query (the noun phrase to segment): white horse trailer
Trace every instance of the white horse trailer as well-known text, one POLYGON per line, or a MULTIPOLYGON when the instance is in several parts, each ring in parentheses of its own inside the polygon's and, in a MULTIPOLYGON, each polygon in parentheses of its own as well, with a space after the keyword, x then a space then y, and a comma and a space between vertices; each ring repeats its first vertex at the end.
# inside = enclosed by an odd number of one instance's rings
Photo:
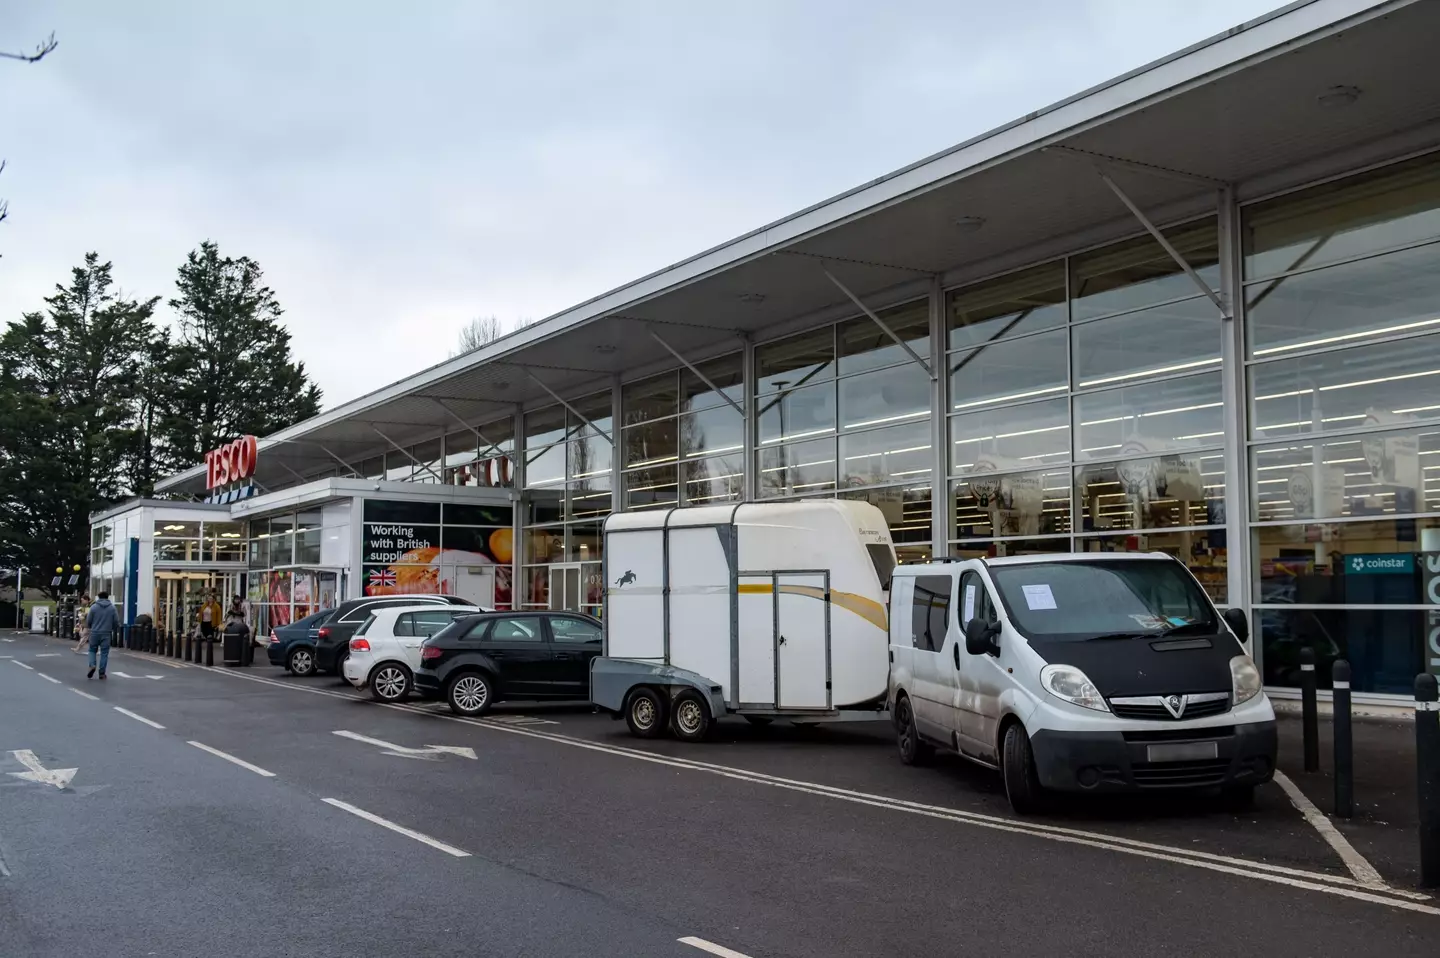
POLYGON ((777 503, 748 503, 615 514, 605 523, 605 651, 591 667, 591 702, 626 721, 636 736, 653 737, 671 730, 681 739, 703 740, 718 716, 733 712, 761 722, 778 717, 812 721, 844 717, 845 710, 868 710, 871 716, 884 708, 888 682, 887 588, 896 559, 887 523, 879 509, 868 503, 844 499, 777 503))

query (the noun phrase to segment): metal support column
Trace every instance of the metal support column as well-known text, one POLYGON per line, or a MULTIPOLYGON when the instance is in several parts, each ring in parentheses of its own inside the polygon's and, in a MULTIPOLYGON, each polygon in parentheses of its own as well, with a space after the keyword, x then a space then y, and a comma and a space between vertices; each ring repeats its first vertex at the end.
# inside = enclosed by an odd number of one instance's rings
MULTIPOLYGON (((624 501, 622 485, 623 443, 619 444, 612 443, 610 479, 611 489, 611 513, 618 513, 624 511, 624 501)), ((623 438, 622 424, 623 420, 621 376, 617 374, 613 377, 612 388, 611 415, 612 428, 617 436, 623 438)), ((681 481, 677 475, 677 482, 681 481)))
MULTIPOLYGON (((1222 328, 1222 381, 1224 408, 1224 474, 1228 604, 1244 610, 1249 618, 1251 605, 1251 559, 1249 545, 1249 466, 1246 441, 1248 426, 1245 377, 1245 323, 1239 213, 1233 190, 1225 188, 1217 196, 1222 310, 1226 316, 1222 328)), ((1258 663, 1261 643, 1252 639, 1252 646, 1258 663)))
POLYGON ((513 430, 516 451, 512 471, 512 568, 511 601, 512 610, 521 610, 528 595, 523 577, 523 570, 528 544, 525 534, 525 520, 527 509, 526 480, 527 464, 524 452, 524 406, 516 405, 514 414, 513 430))
POLYGON ((532 373, 526 370, 526 375, 557 402, 587 426, 593 430, 614 447, 614 440, 611 435, 597 426, 546 384, 532 373))
POLYGON ((742 335, 742 382, 745 398, 745 410, 743 434, 743 468, 742 497, 744 501, 753 501, 757 498, 758 484, 758 469, 756 440, 758 428, 756 411, 758 406, 756 399, 757 386, 754 342, 748 335, 742 335))
POLYGON ((710 379, 706 374, 674 348, 653 330, 649 331, 651 337, 703 383, 723 399, 738 413, 743 417, 745 413, 744 408, 736 402, 710 379))
POLYGON ((477 448, 477 458, 489 452, 494 452, 502 457, 506 454, 497 444, 490 440, 475 426, 468 423, 447 404, 442 400, 431 397, 431 401, 442 408, 458 425, 474 434, 479 441, 485 443, 488 448, 482 451, 477 448))
MULTIPOLYGON (((931 400, 932 413, 931 434, 932 450, 931 515, 931 555, 936 558, 949 555, 955 511, 952 504, 948 483, 949 461, 948 420, 947 416, 949 391, 947 377, 932 377, 931 400)), ((932 369, 940 370, 946 368, 946 347, 947 335, 943 288, 939 276, 931 278, 929 294, 930 360, 932 369)))

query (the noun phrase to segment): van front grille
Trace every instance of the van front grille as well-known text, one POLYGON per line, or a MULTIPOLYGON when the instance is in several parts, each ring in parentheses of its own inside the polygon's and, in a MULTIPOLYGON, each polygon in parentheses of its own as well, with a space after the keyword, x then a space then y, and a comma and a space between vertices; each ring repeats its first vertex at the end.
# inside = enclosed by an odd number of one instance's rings
POLYGON ((1136 785, 1149 788, 1184 787, 1200 787, 1217 785, 1222 782, 1230 766, 1230 759, 1206 760, 1182 762, 1132 763, 1132 771, 1136 785))
POLYGON ((1230 693, 1203 693, 1174 697, 1183 701, 1184 707, 1177 717, 1166 705, 1166 697, 1158 696, 1116 697, 1108 700, 1112 713, 1121 718, 1156 721, 1172 721, 1202 718, 1225 713, 1230 709, 1230 693))

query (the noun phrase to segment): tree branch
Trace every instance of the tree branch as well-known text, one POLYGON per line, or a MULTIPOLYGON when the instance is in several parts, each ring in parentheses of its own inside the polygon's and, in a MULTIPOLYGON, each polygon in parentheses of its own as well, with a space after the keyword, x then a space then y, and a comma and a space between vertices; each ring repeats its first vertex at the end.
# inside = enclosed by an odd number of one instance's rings
POLYGON ((53 33, 42 43, 38 44, 34 54, 14 53, 0 51, 0 57, 30 63, 38 62, 56 49, 58 43, 53 33))

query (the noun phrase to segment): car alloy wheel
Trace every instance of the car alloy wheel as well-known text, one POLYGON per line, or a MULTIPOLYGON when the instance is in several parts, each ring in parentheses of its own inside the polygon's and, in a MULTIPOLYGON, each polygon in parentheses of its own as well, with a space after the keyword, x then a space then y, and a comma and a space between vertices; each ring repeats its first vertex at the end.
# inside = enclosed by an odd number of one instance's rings
POLYGON ((391 664, 381 667, 372 678, 371 683, 376 696, 387 701, 393 701, 402 698, 408 689, 408 682, 406 676, 399 666, 391 664))
POLYGON ((488 684, 483 677, 475 674, 466 674, 455 680, 451 687, 450 700, 456 712, 472 715, 483 713, 487 708, 490 700, 490 690, 488 684))
POLYGON ((314 670, 314 663, 313 656, 308 650, 302 649, 292 653, 290 657, 289 668, 294 675, 301 677, 309 676, 314 670))

